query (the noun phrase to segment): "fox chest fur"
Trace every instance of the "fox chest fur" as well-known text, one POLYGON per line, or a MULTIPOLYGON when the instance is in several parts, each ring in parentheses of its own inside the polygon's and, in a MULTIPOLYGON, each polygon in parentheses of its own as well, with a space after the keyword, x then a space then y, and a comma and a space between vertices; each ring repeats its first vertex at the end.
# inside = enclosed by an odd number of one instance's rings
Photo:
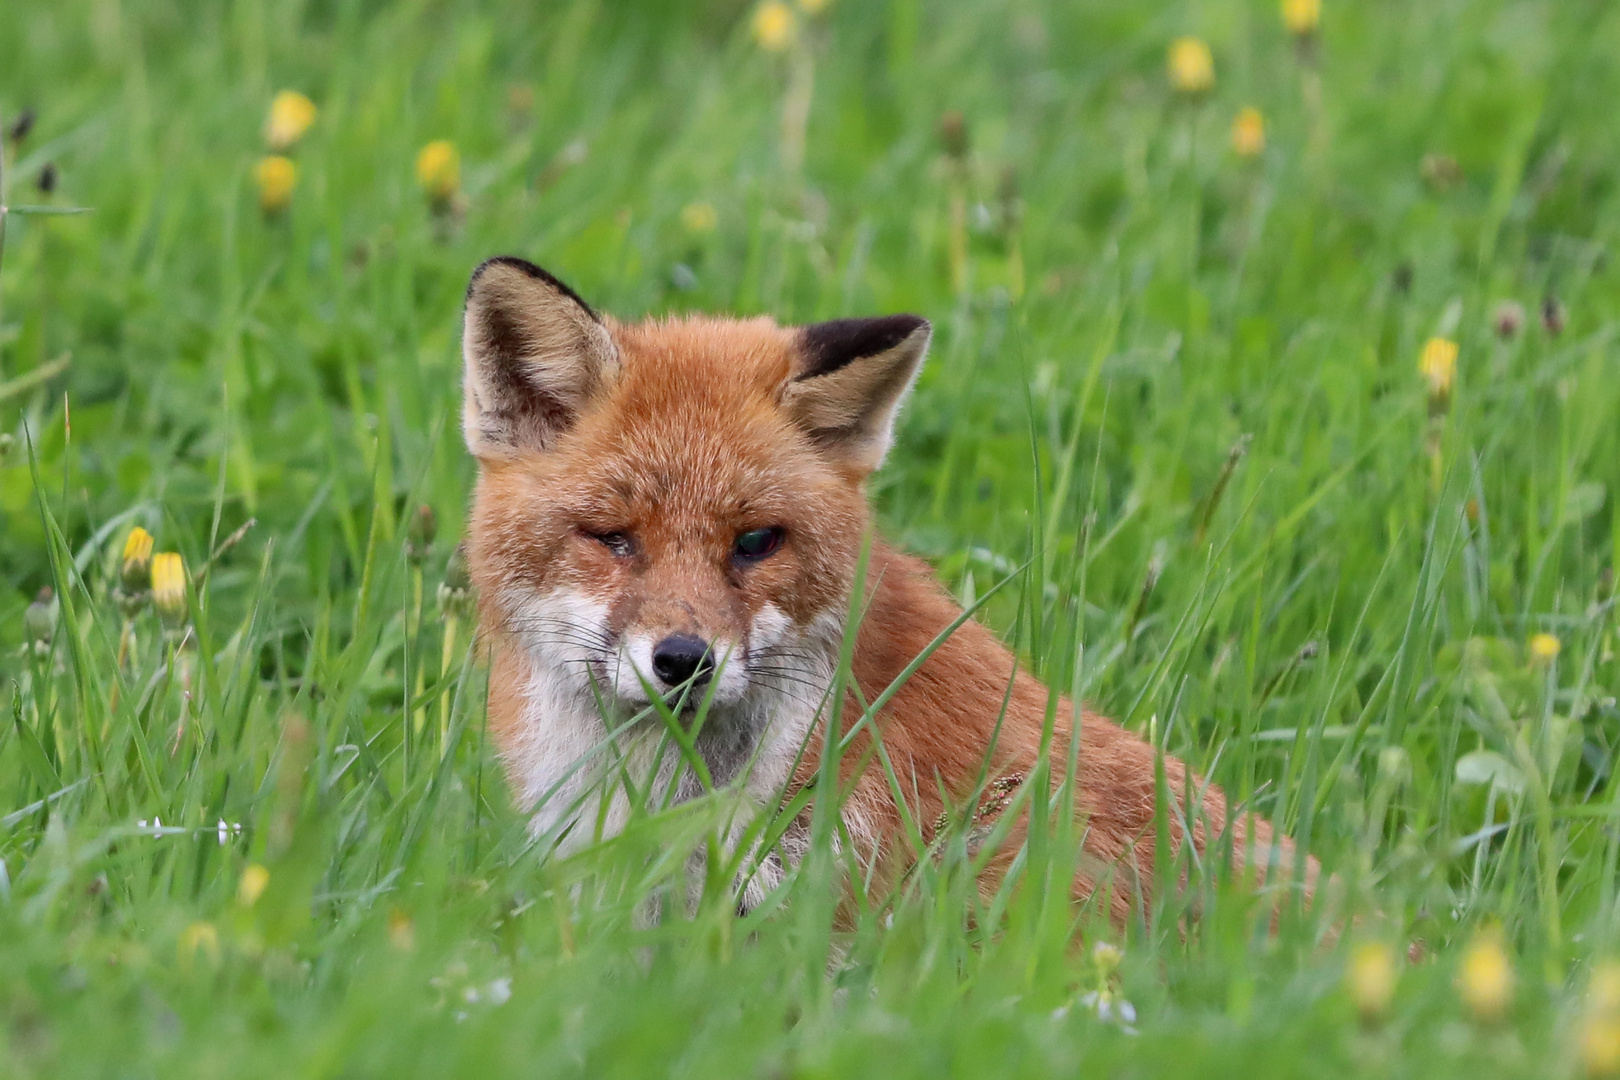
MULTIPOLYGON (((852 684, 860 702, 891 695, 872 723, 853 735, 843 767, 845 830, 866 859, 903 867, 909 856, 902 821, 934 822, 952 800, 978 800, 984 780, 1012 792, 1034 766, 1050 696, 988 630, 962 616, 924 565, 873 539, 863 483, 889 452, 895 419, 925 356, 931 327, 912 315, 783 327, 770 320, 690 318, 625 324, 599 314, 548 273, 516 258, 483 263, 470 283, 464 325, 464 438, 480 466, 467 546, 491 665, 489 720, 516 800, 547 847, 568 851, 623 828, 635 796, 678 799, 713 786, 737 792, 745 812, 772 808, 816 770, 842 646, 853 637, 852 684), (666 732, 680 723, 695 754, 674 753, 666 732), (871 762, 879 749, 903 784, 900 793, 871 762), (865 589, 852 597, 863 564, 865 589)), ((1080 895, 1112 876, 1117 897, 1144 896, 1153 864, 1155 765, 1152 749, 1114 723, 1059 702, 1059 750, 1079 731, 1076 813, 1085 819, 1080 895)), ((1179 800, 1192 793, 1199 809, 1171 839, 1203 847, 1229 824, 1223 796, 1168 759, 1165 772, 1179 800)), ((1264 820, 1247 815, 1233 845, 1237 860, 1263 870, 1263 851, 1292 855, 1264 820)))

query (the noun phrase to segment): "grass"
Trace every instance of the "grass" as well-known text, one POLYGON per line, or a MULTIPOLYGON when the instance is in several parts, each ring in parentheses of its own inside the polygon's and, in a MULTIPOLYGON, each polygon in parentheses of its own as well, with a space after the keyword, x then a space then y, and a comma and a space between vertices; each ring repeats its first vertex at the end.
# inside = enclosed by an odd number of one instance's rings
POLYGON ((1616 953, 1620 809, 1614 568, 1620 553, 1620 362, 1616 348, 1620 10, 1596 0, 1329 1, 1313 53, 1295 48, 1272 3, 835 2, 785 54, 756 45, 746 4, 235 2, 61 0, 11 11, 0 34, 0 119, 35 109, 34 131, 6 145, 4 202, 92 212, 7 218, 0 305, 0 799, 0 1073, 19 1076, 866 1075, 1566 1075, 1603 1062, 1581 1049, 1614 1024, 1585 995, 1591 969, 1616 953), (1282 821, 1342 876, 1362 921, 1329 945, 1320 914, 1294 913, 1271 935, 1252 900, 1199 871, 1200 921, 1170 900, 1115 930, 1061 898, 1062 845, 1033 843, 1017 886, 982 906, 960 845, 929 865, 901 898, 867 897, 836 919, 839 862, 823 843, 774 902, 740 921, 715 882, 692 915, 649 926, 636 915, 709 832, 718 799, 643 818, 621 840, 559 864, 530 853, 482 729, 482 670, 434 601, 473 475, 457 431, 459 300, 472 265, 499 251, 531 256, 622 317, 690 308, 808 320, 906 309, 936 322, 936 347, 874 496, 886 528, 969 599, 1012 577, 980 611, 1054 687, 1071 688, 1282 821), (192 568, 187 645, 142 611, 121 664, 118 554, 137 523, 192 568), (261 215, 252 182, 271 96, 290 86, 317 102, 288 211, 261 215), (1360 942, 1426 942, 1382 1018, 1361 1022, 1343 971, 1360 942), (1496 926, 1517 974, 1517 995, 1499 1023, 1478 1020, 1455 989, 1469 942, 1496 926), (460 150, 462 208, 435 215, 412 173, 417 150, 441 137, 460 150), (1182 33, 1211 42, 1218 81, 1196 102, 1166 86, 1165 49, 1182 33), (1460 345, 1454 392, 1431 408, 1417 357, 1436 334, 1460 345), (1255 160, 1232 153, 1227 128, 1244 104, 1265 114, 1268 148, 1255 160), (43 585, 59 597, 48 646, 25 644, 25 610, 43 585), (440 534, 418 567, 405 544, 417 505, 436 508, 440 534), (1099 986, 1135 1004, 1134 1034, 1080 1000, 1099 986), (1071 945, 1076 929, 1124 948, 1113 976, 1071 945), (1506 340, 1491 325, 1501 299, 1525 306, 1525 326, 1506 340), (941 117, 961 112, 967 156, 942 151, 941 117), (250 864, 269 870, 262 896, 240 893, 250 864), (1537 664, 1527 642, 1555 634, 1558 656, 1537 664), (1560 333, 1541 325, 1543 296, 1567 313, 1560 333))

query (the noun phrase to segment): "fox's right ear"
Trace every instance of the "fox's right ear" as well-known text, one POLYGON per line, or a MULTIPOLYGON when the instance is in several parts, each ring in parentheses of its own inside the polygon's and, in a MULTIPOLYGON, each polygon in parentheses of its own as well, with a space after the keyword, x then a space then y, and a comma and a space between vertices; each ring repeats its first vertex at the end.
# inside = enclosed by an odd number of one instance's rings
POLYGON ((498 456, 517 448, 545 449, 572 424, 589 401, 617 376, 618 354, 610 333, 597 314, 566 285, 539 267, 518 258, 500 257, 486 261, 474 271, 467 293, 463 333, 464 377, 463 430, 468 449, 476 456, 498 456))

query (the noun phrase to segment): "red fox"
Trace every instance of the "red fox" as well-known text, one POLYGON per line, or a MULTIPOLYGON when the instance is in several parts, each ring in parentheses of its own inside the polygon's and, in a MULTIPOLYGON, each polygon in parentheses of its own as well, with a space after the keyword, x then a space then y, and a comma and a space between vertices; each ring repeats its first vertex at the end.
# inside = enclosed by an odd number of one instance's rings
MULTIPOLYGON (((491 664, 488 716, 511 786, 535 833, 565 851, 622 828, 631 810, 623 785, 603 784, 604 775, 630 775, 676 797, 702 790, 665 741, 650 699, 704 704, 693 745, 714 785, 734 785, 750 806, 766 811, 814 777, 857 573, 871 522, 863 485, 888 453, 897 417, 930 343, 931 324, 910 314, 784 327, 769 319, 676 318, 625 324, 597 312, 551 274, 518 258, 493 258, 473 273, 464 312, 464 438, 480 469, 468 530, 468 554, 491 664)), ((930 844, 950 813, 973 800, 986 818, 1007 807, 1036 765, 1050 694, 987 628, 965 620, 904 682, 842 757, 845 831, 867 865, 894 881, 919 857, 886 771, 871 764, 874 738, 903 782, 904 811, 930 844)), ((1105 718, 1082 710, 1074 811, 1083 841, 1074 893, 1079 900, 1105 889, 1112 918, 1122 923, 1153 888, 1157 760, 1152 746, 1105 718)), ((963 614, 923 562, 871 540, 850 677, 870 703, 963 614)), ((1232 825, 1223 793, 1166 757, 1171 842, 1205 851, 1232 825)), ((1293 865, 1293 845, 1256 814, 1229 838, 1235 864, 1254 877, 1293 865)), ((986 884, 1000 880, 1023 838, 1018 820, 985 869, 986 884)), ((1060 700, 1054 761, 1065 761, 1074 709, 1060 700)), ((1319 871, 1309 856, 1300 877, 1308 897, 1319 871)), ((846 729, 862 711, 854 704, 841 711, 846 729)))

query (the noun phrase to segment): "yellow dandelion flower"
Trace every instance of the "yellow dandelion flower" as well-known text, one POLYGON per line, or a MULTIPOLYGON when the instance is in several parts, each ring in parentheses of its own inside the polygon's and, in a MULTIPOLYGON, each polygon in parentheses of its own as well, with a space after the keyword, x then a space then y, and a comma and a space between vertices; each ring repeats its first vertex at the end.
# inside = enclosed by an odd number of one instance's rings
POLYGON ((186 574, 182 558, 178 553, 168 552, 154 555, 151 570, 151 585, 154 602, 165 624, 173 628, 184 623, 187 611, 186 574))
POLYGON ((414 948, 415 942, 414 923, 408 914, 396 908, 390 910, 387 917, 387 936, 391 946, 400 951, 409 951, 414 948))
POLYGON ((1442 399, 1449 397, 1454 382, 1459 348, 1456 342, 1440 337, 1433 337, 1426 342, 1420 355, 1419 370, 1426 380, 1431 398, 1442 399))
POLYGON ((1264 118, 1260 111, 1253 107, 1245 107, 1237 113, 1232 126, 1230 137, 1232 148, 1239 156, 1251 158, 1259 155, 1264 151, 1266 142, 1264 118))
POLYGON ((255 863, 246 867, 240 877, 237 893, 238 903, 245 908, 251 908, 263 894, 270 881, 269 871, 263 866, 255 863))
POLYGON ((1593 1010, 1620 1016, 1620 961, 1611 960, 1599 964, 1594 970, 1588 988, 1588 1007, 1593 1010))
POLYGON ((1513 999, 1515 976, 1511 961, 1504 950, 1499 931, 1486 931, 1477 936, 1464 953, 1457 979, 1457 988, 1465 1004, 1477 1020, 1483 1023, 1495 1023, 1503 1019, 1513 999))
POLYGON ((297 168, 293 161, 282 155, 271 155, 260 159, 255 166, 254 175, 258 190, 260 206, 266 214, 278 213, 288 207, 297 184, 297 168))
POLYGON ((1392 1000, 1398 976, 1394 952, 1387 944, 1380 942, 1366 942, 1357 946, 1351 954, 1345 977, 1350 996, 1363 1020, 1370 1023, 1379 1019, 1386 1013, 1392 1000))
POLYGON ((793 10, 780 0, 767 0, 755 10, 751 26, 753 36, 760 47, 769 52, 782 52, 791 44, 796 32, 796 20, 793 10))
POLYGON ((219 937, 216 929, 210 922, 200 921, 190 925, 181 933, 177 945, 178 954, 182 964, 189 966, 199 953, 205 953, 210 961, 217 962, 220 952, 219 937))
POLYGON ((307 96, 296 91, 284 90, 274 96, 265 126, 264 136, 272 151, 284 151, 295 145, 313 124, 317 114, 317 107, 307 96))
POLYGON ((1200 95, 1212 89, 1215 79, 1213 56, 1207 43, 1198 37, 1184 36, 1176 39, 1171 43, 1168 55, 1168 72, 1171 85, 1179 92, 1190 95, 1200 95))
POLYGON ((447 202, 458 192, 460 183, 459 166, 459 155, 453 143, 447 140, 435 140, 425 145, 417 155, 415 169, 418 182, 431 199, 437 202, 447 202))
POLYGON ((681 223, 688 232, 695 234, 701 234, 713 231, 717 225, 718 217, 715 207, 709 202, 695 202, 687 205, 681 211, 681 223))
POLYGON ((1321 15, 1321 0, 1282 0, 1282 18, 1290 33, 1299 36, 1311 35, 1318 29, 1321 15))
POLYGON ((1620 1076, 1620 1020, 1612 1015, 1591 1015, 1585 1019, 1580 1033, 1579 1050, 1584 1073, 1591 1077, 1611 1077, 1620 1076))
POLYGON ((1542 632, 1531 636, 1529 643, 1529 649, 1532 662, 1538 665, 1550 664, 1559 654, 1561 650, 1561 642, 1556 636, 1550 633, 1542 632))
POLYGON ((137 525, 128 535, 123 551, 120 572, 121 582, 127 591, 144 591, 149 582, 154 540, 151 533, 137 525))

